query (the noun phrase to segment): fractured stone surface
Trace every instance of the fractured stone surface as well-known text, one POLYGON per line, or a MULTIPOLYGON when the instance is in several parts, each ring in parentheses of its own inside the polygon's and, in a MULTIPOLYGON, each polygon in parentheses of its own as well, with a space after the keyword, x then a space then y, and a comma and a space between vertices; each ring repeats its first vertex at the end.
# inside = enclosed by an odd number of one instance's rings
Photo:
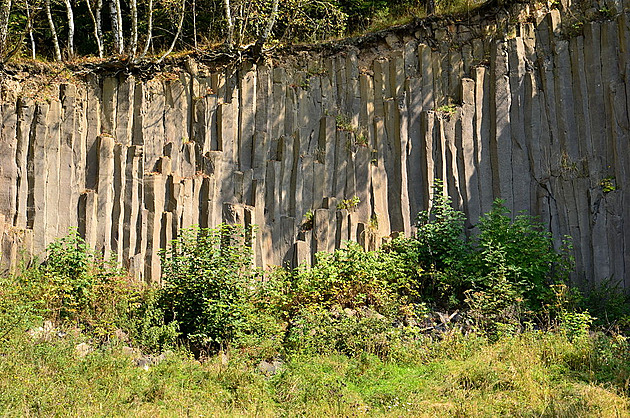
POLYGON ((539 24, 523 23, 509 39, 476 36, 487 29, 484 22, 460 23, 449 29, 423 28, 408 39, 390 38, 381 57, 354 48, 325 57, 314 57, 305 68, 273 67, 271 63, 242 64, 234 71, 180 72, 176 79, 143 81, 131 76, 88 76, 83 84, 54 86, 51 100, 42 102, 3 93, 0 103, 0 269, 15 268, 21 256, 42 255, 48 244, 75 226, 90 245, 105 255, 112 254, 138 278, 160 282, 159 252, 184 228, 192 226, 213 227, 222 222, 258 225, 257 236, 248 238, 258 266, 310 264, 316 262, 314 253, 341 248, 348 239, 358 241, 365 249, 373 249, 394 233, 412 234, 416 212, 428 208, 433 180, 441 178, 456 207, 467 213, 470 231, 496 198, 504 198, 509 210, 527 210, 547 224, 558 246, 564 235, 572 235, 577 266, 575 279, 580 285, 613 277, 630 286, 630 195, 626 190, 630 181, 630 27, 627 11, 611 21, 585 23, 582 33, 568 39, 561 33, 562 14, 557 9, 539 19, 539 24))

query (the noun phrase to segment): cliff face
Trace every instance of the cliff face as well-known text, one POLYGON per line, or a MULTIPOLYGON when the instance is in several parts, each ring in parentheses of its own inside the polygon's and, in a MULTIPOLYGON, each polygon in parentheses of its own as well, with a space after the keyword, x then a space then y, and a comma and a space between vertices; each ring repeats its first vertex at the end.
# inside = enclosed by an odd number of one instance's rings
POLYGON ((47 101, 37 101, 19 93, 20 84, 5 80, 0 110, 0 224, 3 266, 15 265, 24 246, 30 254, 42 254, 47 244, 76 226, 89 244, 106 254, 112 253, 138 277, 159 281, 159 260, 156 252, 188 225, 213 226, 221 222, 256 224, 259 228, 254 244, 257 265, 310 262, 315 251, 335 249, 348 238, 372 249, 395 230, 410 235, 416 213, 427 207, 431 183, 442 178, 454 203, 468 215, 472 226, 498 196, 514 211, 527 210, 548 224, 559 245, 564 234, 573 237, 578 282, 622 279, 630 287, 630 176, 630 22, 627 9, 610 20, 589 21, 569 35, 558 10, 536 16, 497 37, 497 22, 479 19, 447 25, 421 24, 405 33, 393 32, 361 47, 348 47, 338 53, 304 52, 293 55, 291 65, 243 63, 214 73, 191 61, 186 68, 145 82, 127 75, 89 75, 85 82, 54 85, 47 101), (312 229, 302 227, 306 212, 312 211, 312 229))

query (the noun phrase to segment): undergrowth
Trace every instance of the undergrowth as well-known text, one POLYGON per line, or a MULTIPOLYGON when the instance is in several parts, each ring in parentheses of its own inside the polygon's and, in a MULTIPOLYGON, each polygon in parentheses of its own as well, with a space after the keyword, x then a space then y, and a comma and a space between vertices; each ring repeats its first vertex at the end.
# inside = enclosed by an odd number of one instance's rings
POLYGON ((511 216, 500 200, 480 219, 477 236, 465 238, 463 213, 455 210, 436 182, 430 209, 419 214, 414 238, 398 237, 376 251, 366 251, 353 242, 332 253, 318 253, 315 266, 262 271, 252 266, 251 245, 254 229, 223 225, 216 229, 187 229, 162 252, 163 288, 153 288, 132 282, 123 271, 91 251, 76 231, 50 245, 44 262, 0 278, 0 412, 9 415, 204 415, 275 415, 344 416, 368 414, 404 416, 548 416, 627 416, 630 378, 630 348, 625 330, 629 321, 627 300, 611 281, 585 295, 567 285, 572 264, 567 247, 556 251, 550 236, 538 221, 523 214, 511 216))

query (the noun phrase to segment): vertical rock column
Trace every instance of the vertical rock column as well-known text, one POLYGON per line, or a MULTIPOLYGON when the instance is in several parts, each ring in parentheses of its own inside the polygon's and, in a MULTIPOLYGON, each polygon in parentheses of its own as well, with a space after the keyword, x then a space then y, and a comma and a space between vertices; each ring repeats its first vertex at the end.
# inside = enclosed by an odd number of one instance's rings
POLYGON ((115 145, 114 138, 109 135, 100 135, 99 140, 98 179, 96 216, 98 220, 96 238, 96 249, 107 258, 111 254, 112 248, 112 238, 114 199, 114 174, 115 170, 114 149, 115 145))
POLYGON ((5 222, 12 224, 16 214, 16 209, 15 204, 17 196, 18 168, 17 163, 17 144, 15 140, 17 131, 18 116, 17 107, 13 104, 2 104, 0 107, 0 213, 4 218, 5 222))
POLYGON ((146 239, 144 269, 144 280, 151 283, 159 283, 161 279, 161 268, 159 255, 159 251, 161 247, 162 231, 162 214, 165 208, 165 176, 161 174, 144 174, 144 200, 146 212, 146 239))

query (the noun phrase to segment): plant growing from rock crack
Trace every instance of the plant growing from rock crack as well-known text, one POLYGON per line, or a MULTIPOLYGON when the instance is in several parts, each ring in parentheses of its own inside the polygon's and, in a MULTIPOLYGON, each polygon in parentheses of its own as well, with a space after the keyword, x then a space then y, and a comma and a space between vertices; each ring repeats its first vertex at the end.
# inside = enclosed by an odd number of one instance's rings
POLYGON ((602 192, 606 194, 607 193, 617 190, 616 184, 616 180, 614 176, 610 176, 606 177, 600 181, 600 186, 602 190, 602 192))
POLYGON ((342 210, 354 211, 360 202, 360 198, 356 195, 349 199, 344 199, 340 202, 337 205, 337 209, 342 210))
POLYGON ((314 212, 313 210, 309 210, 309 211, 305 213, 301 227, 302 230, 305 231, 312 230, 313 228, 314 216, 314 212))
POLYGON ((337 129, 343 131, 352 132, 356 132, 357 128, 353 125, 352 124, 351 119, 346 115, 342 114, 338 114, 335 118, 336 124, 337 129))

